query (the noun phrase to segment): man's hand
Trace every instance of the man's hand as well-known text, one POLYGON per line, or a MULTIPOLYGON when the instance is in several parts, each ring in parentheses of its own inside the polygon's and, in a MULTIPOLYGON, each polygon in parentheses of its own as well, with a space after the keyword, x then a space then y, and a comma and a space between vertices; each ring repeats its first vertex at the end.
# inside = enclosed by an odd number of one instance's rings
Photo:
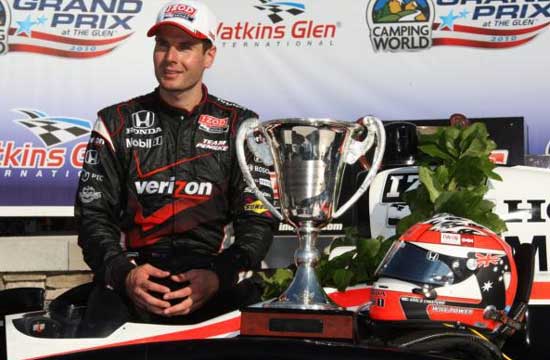
POLYGON ((156 292, 162 294, 166 294, 170 292, 169 288, 150 280, 151 277, 160 278, 165 278, 171 275, 169 272, 161 270, 149 264, 143 264, 131 270, 126 278, 125 282, 127 294, 137 307, 159 315, 164 315, 164 310, 170 307, 170 303, 153 296, 149 292, 156 292))
POLYGON ((189 282, 188 286, 176 291, 165 293, 162 299, 169 300, 179 298, 186 298, 181 302, 163 310, 163 315, 170 316, 185 315, 190 313, 203 306, 219 289, 219 280, 217 275, 211 270, 198 269, 194 269, 181 274, 174 275, 170 276, 172 280, 179 283, 189 282))

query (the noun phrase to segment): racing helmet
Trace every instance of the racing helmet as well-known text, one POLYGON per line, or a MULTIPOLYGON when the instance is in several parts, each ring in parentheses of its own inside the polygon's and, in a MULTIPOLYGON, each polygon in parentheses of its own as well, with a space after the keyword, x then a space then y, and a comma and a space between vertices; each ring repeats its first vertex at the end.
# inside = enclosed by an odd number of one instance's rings
POLYGON ((394 243, 379 266, 376 272, 377 279, 371 291, 371 300, 368 305, 368 317, 375 322, 408 322, 415 325, 453 324, 474 327, 490 333, 499 328, 505 320, 516 295, 518 278, 511 248, 507 243, 492 231, 467 219, 446 214, 439 214, 426 221, 414 225, 394 243))

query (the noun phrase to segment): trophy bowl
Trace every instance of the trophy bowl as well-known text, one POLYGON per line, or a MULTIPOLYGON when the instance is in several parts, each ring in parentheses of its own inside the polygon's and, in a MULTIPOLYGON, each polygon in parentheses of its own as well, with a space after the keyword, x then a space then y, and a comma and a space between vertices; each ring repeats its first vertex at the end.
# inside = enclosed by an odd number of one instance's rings
POLYGON ((361 197, 372 181, 382 160, 385 144, 385 132, 381 121, 374 117, 367 116, 354 123, 329 119, 296 118, 282 119, 261 122, 257 119, 249 119, 242 123, 237 134, 237 157, 245 181, 255 194, 278 219, 294 227, 299 241, 299 246, 294 255, 297 268, 293 281, 277 300, 263 305, 267 308, 337 311, 342 309, 330 300, 319 283, 315 270, 315 266, 320 256, 316 246, 319 233, 331 220, 339 217, 361 197), (253 154, 267 166, 274 166, 276 178, 279 188, 280 212, 271 204, 257 187, 247 164, 244 149, 245 141, 253 154), (357 162, 376 143, 369 172, 352 197, 336 211, 335 206, 338 202, 345 166, 357 162), (257 136, 258 132, 264 136, 257 136))

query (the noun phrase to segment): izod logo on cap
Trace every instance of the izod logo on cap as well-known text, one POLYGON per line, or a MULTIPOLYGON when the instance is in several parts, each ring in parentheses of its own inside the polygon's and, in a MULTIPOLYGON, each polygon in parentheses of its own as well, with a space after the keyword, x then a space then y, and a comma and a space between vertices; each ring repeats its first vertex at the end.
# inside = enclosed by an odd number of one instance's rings
POLYGON ((177 4, 175 5, 169 5, 165 10, 164 14, 164 18, 181 17, 192 21, 197 12, 196 8, 188 5, 182 4, 177 4))

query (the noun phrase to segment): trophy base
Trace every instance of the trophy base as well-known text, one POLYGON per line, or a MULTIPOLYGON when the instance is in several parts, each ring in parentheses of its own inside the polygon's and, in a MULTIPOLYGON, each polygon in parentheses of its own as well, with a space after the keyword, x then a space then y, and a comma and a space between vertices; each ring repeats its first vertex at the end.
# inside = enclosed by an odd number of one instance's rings
POLYGON ((241 327, 240 334, 244 336, 291 337, 342 340, 353 341, 355 330, 354 312, 346 310, 314 310, 253 307, 249 307, 241 310, 241 327))

